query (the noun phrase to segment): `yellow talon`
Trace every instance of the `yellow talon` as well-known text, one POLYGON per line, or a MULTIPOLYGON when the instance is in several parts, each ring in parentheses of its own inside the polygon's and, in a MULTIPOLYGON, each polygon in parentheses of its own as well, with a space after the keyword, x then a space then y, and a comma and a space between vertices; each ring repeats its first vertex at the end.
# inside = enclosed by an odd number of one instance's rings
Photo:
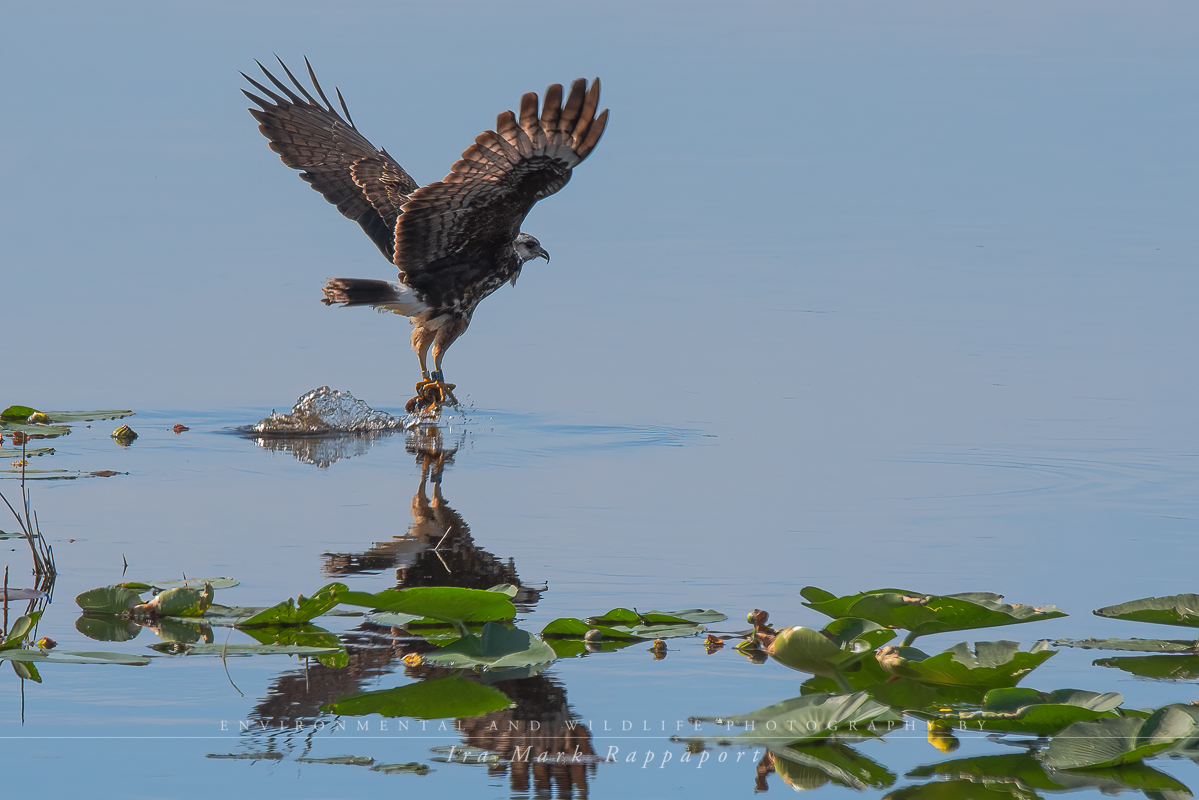
POLYGON ((405 410, 409 413, 421 413, 428 412, 432 414, 439 413, 441 404, 457 405, 458 401, 452 392, 456 385, 437 380, 423 379, 415 384, 416 394, 406 405, 405 410))

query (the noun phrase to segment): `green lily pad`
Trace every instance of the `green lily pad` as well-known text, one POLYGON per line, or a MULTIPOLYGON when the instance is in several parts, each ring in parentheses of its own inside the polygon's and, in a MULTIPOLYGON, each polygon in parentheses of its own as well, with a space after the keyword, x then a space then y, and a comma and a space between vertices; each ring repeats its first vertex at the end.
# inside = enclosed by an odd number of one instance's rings
POLYGON ((1002 595, 986 593, 966 593, 941 596, 924 594, 897 589, 880 589, 848 596, 839 597, 810 585, 800 592, 809 601, 803 604, 833 618, 854 617, 866 619, 886 627, 908 630, 910 639, 916 636, 960 630, 968 630, 1037 621, 1066 616, 1057 606, 1036 607, 1004 604, 1002 595))
POLYGON ((932 713, 915 712, 917 716, 945 723, 948 727, 1047 736, 1056 735, 1075 722, 1122 716, 1115 710, 1124 700, 1118 693, 1096 693, 1079 690, 1064 689, 1046 694, 1031 689, 1004 688, 988 691, 980 711, 940 711, 932 713))
POLYGON ((783 781, 796 790, 805 790, 815 788, 828 782, 860 791, 870 788, 885 789, 894 783, 896 776, 884 767, 848 746, 838 743, 803 744, 793 747, 770 747, 769 751, 773 754, 775 771, 783 781))
POLYGON ((268 761, 280 761, 284 758, 284 754, 274 751, 266 751, 262 752, 256 752, 232 754, 206 754, 206 757, 211 759, 244 760, 257 761, 261 760, 268 761))
POLYGON ((190 655, 227 656, 276 655, 317 656, 335 653, 339 650, 335 647, 322 647, 298 645, 255 644, 243 643, 211 643, 199 642, 192 644, 173 642, 151 645, 151 649, 175 655, 190 655))
POLYGON ((488 670, 520 669, 552 662, 556 657, 554 650, 547 644, 528 632, 518 629, 511 629, 490 621, 483 628, 481 635, 463 637, 453 644, 434 652, 422 656, 423 661, 437 666, 464 668, 482 668, 488 670))
POLYGON ((136 666, 146 666, 152 661, 150 656, 113 652, 81 652, 71 651, 18 649, 0 651, 0 660, 7 660, 29 662, 67 663, 76 664, 110 664, 136 666))
POLYGON ((371 766, 374 762, 374 758, 367 756, 358 756, 344 755, 342 756, 323 758, 311 758, 301 757, 294 759, 300 763, 311 763, 360 766, 371 766))
POLYGON ((375 713, 387 717, 411 717, 419 719, 438 719, 476 716, 509 707, 512 701, 501 691, 467 680, 457 674, 445 677, 422 681, 386 690, 356 693, 342 697, 334 702, 321 706, 321 710, 329 713, 348 716, 361 716, 375 713))
POLYGON ((189 586, 178 586, 155 595, 149 602, 134 606, 130 611, 131 614, 138 615, 188 617, 200 617, 211 604, 215 592, 210 584, 206 584, 202 590, 189 586))
POLYGON ((80 594, 74 599, 80 608, 89 613, 118 614, 123 613, 142 602, 141 593, 150 587, 140 589, 131 587, 127 585, 114 585, 90 590, 80 594))
POLYGON ((937 781, 928 787, 961 785, 957 793, 921 792, 904 795, 911 797, 964 797, 999 796, 985 793, 987 789, 1013 789, 1011 796, 1024 799, 1037 796, 1033 792, 1058 792, 1088 788, 1098 789, 1104 795, 1113 796, 1129 789, 1153 794, 1147 796, 1183 800, 1192 796, 1188 788, 1171 776, 1140 763, 1067 772, 1053 771, 1052 778, 1041 763, 1029 752, 957 759, 917 768, 907 775, 912 778, 925 777, 957 778, 953 781, 937 781), (972 790, 966 781, 975 785, 972 790))
POLYGON ((1019 643, 1009 641, 977 642, 972 650, 965 641, 935 656, 928 656, 915 648, 887 647, 878 652, 878 660, 885 670, 896 676, 909 678, 928 683, 961 686, 981 686, 992 688, 1015 686, 1023 677, 1056 653, 1046 642, 1038 642, 1027 652, 1019 651, 1019 643))
POLYGON ((1171 596, 1145 598, 1103 608, 1093 611, 1095 615, 1108 618, 1190 627, 1199 627, 1199 594, 1180 594, 1171 596))
POLYGON ((98 410, 94 411, 49 411, 44 413, 52 421, 66 423, 118 419, 136 415, 133 410, 98 410))
POLYGON ((1147 719, 1134 718, 1103 719, 1075 723, 1051 740, 1041 757, 1046 766, 1057 769, 1084 769, 1115 766, 1135 762, 1170 748, 1194 736, 1199 729, 1196 721, 1199 716, 1199 708, 1171 704, 1158 710, 1147 719))
MULTIPOLYGON (((18 459, 23 457, 27 458, 54 454, 56 448, 50 447, 27 447, 23 449, 17 448, 6 448, 0 447, 0 459, 16 458, 18 459)), ((43 472, 34 470, 25 470, 29 473, 38 472, 43 472)), ((20 473, 19 469, 10 471, 20 473)))
POLYGON ((766 648, 766 652, 782 664, 796 670, 831 677, 839 675, 858 662, 873 654, 876 649, 895 637, 891 630, 863 619, 845 618, 833 621, 822 633, 800 626, 782 629, 766 648))
POLYGON ((1090 639, 1076 640, 1062 639, 1054 642, 1054 646, 1065 646, 1086 649, 1158 653, 1177 653, 1194 654, 1198 648, 1195 640, 1161 640, 1139 639, 1090 639))
POLYGON ((79 632, 91 639, 99 641, 118 642, 128 641, 139 635, 143 627, 117 614, 105 614, 85 613, 76 620, 75 627, 79 632))
POLYGON ((500 592, 452 587, 415 587, 408 589, 389 589, 374 594, 352 591, 338 591, 337 601, 344 604, 360 606, 379 610, 405 613, 455 623, 499 621, 515 618, 516 608, 506 595, 500 592))
POLYGON ((1199 655, 1159 655, 1157 656, 1117 657, 1098 659, 1093 662, 1095 666, 1118 669, 1143 678, 1171 681, 1190 681, 1199 679, 1199 655))
POLYGON ((13 620, 4 639, 0 643, 0 652, 21 647, 30 631, 34 628, 42 613, 38 611, 28 615, 22 615, 13 620))
POLYGON ((31 424, 20 422, 5 422, 2 428, 7 431, 18 431, 26 434, 33 439, 50 439, 70 434, 72 429, 68 426, 41 424, 31 424))
POLYGON ((215 578, 195 578, 149 581, 142 583, 147 587, 162 590, 175 587, 184 586, 203 588, 205 584, 210 584, 214 590, 232 588, 241 584, 237 579, 222 577, 215 578))
POLYGON ((18 405, 11 405, 0 412, 0 421, 8 422, 11 421, 23 421, 33 414, 39 413, 35 408, 18 405))
POLYGON ((262 626, 296 625, 306 623, 330 610, 342 601, 342 595, 348 591, 347 587, 340 583, 332 583, 321 588, 309 598, 299 595, 297 599, 290 598, 253 616, 238 623, 238 628, 248 628, 262 626))
MULTIPOLYGON (((722 725, 747 726, 746 730, 730 739, 737 743, 763 744, 772 747, 794 746, 799 743, 830 739, 856 739, 882 735, 903 724, 902 718, 889 707, 874 700, 864 691, 851 694, 807 695, 783 701, 747 714, 722 717, 696 717, 697 721, 712 722, 722 725)), ((701 737, 700 741, 729 741, 728 737, 701 737)))
POLYGON ((405 763, 383 764, 377 764, 371 767, 371 771, 381 772, 385 774, 411 774, 424 775, 433 771, 429 766, 419 762, 409 762, 405 763))
POLYGON ((42 683, 42 679, 39 672, 33 663, 15 660, 10 660, 14 673, 23 680, 29 680, 38 683, 42 683))

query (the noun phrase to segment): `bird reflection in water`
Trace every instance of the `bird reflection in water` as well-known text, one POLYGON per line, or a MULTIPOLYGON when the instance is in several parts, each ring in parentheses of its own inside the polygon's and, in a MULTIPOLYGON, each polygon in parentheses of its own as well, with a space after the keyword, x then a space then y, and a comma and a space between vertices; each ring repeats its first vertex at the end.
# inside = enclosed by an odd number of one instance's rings
MULTIPOLYGON (((404 533, 360 553, 325 553, 324 573, 334 577, 396 569, 396 587, 449 586, 484 589, 506 582, 519 588, 513 600, 519 610, 529 612, 545 589, 523 585, 512 560, 503 560, 475 545, 467 522, 444 500, 443 479, 462 443, 445 444, 443 431, 434 425, 408 431, 406 447, 421 467, 420 479, 410 507, 412 520, 404 533)), ((588 780, 598 766, 589 730, 570 708, 564 686, 552 676, 538 674, 525 678, 486 682, 512 699, 512 707, 454 722, 464 747, 487 751, 492 756, 483 760, 491 774, 507 774, 512 794, 580 798, 588 797, 588 780)), ((418 680, 434 679, 458 672, 417 662, 406 664, 403 657, 438 649, 421 636, 403 629, 365 622, 341 637, 348 647, 349 665, 339 670, 312 663, 306 669, 279 674, 265 698, 251 712, 250 747, 278 752, 295 746, 307 750, 313 723, 323 717, 319 707, 355 692, 376 688, 380 678, 401 669, 406 677, 418 680)), ((462 751, 438 748, 439 761, 479 764, 478 757, 465 758, 462 751)), ((481 674, 468 671, 460 673, 469 680, 484 682, 481 674)))

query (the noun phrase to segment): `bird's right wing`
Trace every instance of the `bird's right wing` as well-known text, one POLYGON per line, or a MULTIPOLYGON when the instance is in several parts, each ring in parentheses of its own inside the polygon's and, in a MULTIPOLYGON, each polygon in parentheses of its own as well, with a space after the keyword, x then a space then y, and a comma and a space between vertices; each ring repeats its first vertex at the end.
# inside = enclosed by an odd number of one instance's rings
POLYGON ((305 58, 309 76, 320 101, 300 83, 280 59, 280 64, 294 86, 294 91, 259 64, 268 79, 282 94, 277 93, 243 73, 244 77, 271 100, 243 91, 260 108, 249 111, 260 123, 259 129, 270 141, 270 146, 288 167, 304 171, 299 174, 344 215, 358 223, 389 260, 393 260, 396 222, 409 195, 417 189, 415 182, 387 152, 376 148, 356 130, 340 91, 336 92, 345 118, 338 114, 324 94, 309 63, 305 58))

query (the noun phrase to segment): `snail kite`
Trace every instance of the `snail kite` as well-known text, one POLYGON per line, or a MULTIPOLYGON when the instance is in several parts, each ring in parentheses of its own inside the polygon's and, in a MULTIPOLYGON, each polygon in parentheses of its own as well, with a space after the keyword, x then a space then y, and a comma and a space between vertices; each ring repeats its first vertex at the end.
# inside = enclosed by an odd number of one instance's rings
POLYGON ((272 149, 344 215, 358 223, 383 254, 400 270, 397 281, 353 278, 330 279, 324 286, 324 304, 365 305, 409 316, 413 324, 412 345, 423 373, 409 411, 456 402, 441 369, 445 351, 467 328, 478 303, 506 283, 515 283, 526 260, 549 257, 536 238, 519 230, 535 202, 557 192, 570 180, 572 169, 588 157, 604 131, 609 111, 597 112, 601 83, 575 79, 567 93, 559 84, 549 86, 540 109, 536 92, 522 95, 519 114, 508 111, 498 114, 496 128, 479 134, 444 179, 420 187, 386 150, 376 148, 356 130, 342 95, 337 91, 342 114, 330 103, 305 58, 315 96, 279 61, 291 87, 258 64, 276 91, 241 73, 263 96, 242 90, 259 108, 250 109, 272 149), (433 371, 426 362, 432 348, 433 371))

